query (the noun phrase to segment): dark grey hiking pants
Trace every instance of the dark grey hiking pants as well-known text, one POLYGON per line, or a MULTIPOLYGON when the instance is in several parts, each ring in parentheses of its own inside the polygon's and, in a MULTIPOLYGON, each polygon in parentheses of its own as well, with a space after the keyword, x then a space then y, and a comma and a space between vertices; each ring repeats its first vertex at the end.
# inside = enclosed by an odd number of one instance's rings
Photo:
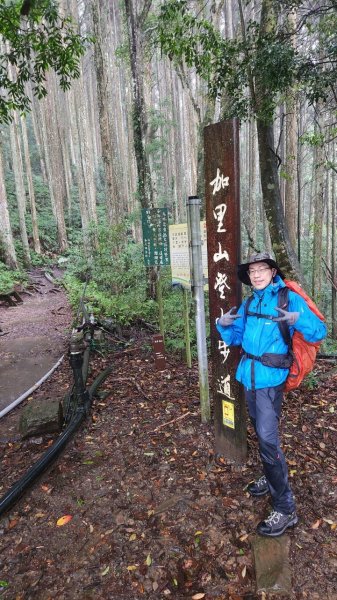
POLYGON ((272 499, 273 509, 285 514, 291 514, 295 509, 294 498, 288 483, 288 471, 284 455, 280 447, 279 436, 279 422, 283 397, 283 390, 284 384, 279 386, 259 389, 254 392, 250 390, 245 390, 245 395, 248 406, 249 414, 258 438, 260 455, 262 462, 264 473, 267 479, 272 499))

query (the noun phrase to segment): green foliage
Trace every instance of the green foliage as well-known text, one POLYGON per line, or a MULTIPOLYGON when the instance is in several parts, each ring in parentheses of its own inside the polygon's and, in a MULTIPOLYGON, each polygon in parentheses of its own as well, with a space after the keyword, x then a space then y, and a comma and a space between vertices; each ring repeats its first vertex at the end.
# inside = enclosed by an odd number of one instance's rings
POLYGON ((252 21, 247 28, 245 39, 236 38, 231 40, 224 39, 218 30, 211 22, 193 15, 186 1, 172 0, 162 5, 160 13, 157 42, 170 59, 174 57, 179 61, 184 60, 189 67, 194 66, 198 74, 207 81, 210 95, 216 97, 224 93, 230 100, 225 116, 247 118, 251 110, 257 111, 261 118, 269 121, 272 117, 278 94, 289 86, 292 80, 295 62, 295 51, 290 44, 272 34, 260 38, 258 25, 252 21), (259 98, 259 105, 246 93, 251 75, 258 79, 260 87, 268 88, 268 95, 259 98))
POLYGON ((321 347, 321 352, 327 354, 336 354, 337 356, 337 340, 329 336, 324 341, 321 347))
POLYGON ((10 270, 4 263, 0 261, 0 293, 4 294, 8 293, 13 290, 14 286, 23 283, 27 282, 27 276, 24 272, 17 270, 10 270))
MULTIPOLYGON (((172 288, 171 281, 171 276, 170 269, 167 269, 164 278, 163 294, 164 310, 165 347, 168 352, 175 353, 179 353, 184 360, 185 357, 185 337, 184 304, 183 291, 178 288, 172 288)), ((189 308, 189 327, 190 335, 191 355, 195 358, 197 353, 194 303, 192 297, 191 292, 188 292, 189 308)), ((207 315, 208 309, 208 294, 205 294, 205 310, 207 315)), ((208 321, 206 317, 207 326, 208 321)))
POLYGON ((158 20, 157 36, 155 42, 170 59, 185 63, 189 67, 194 67, 199 76, 208 83, 209 94, 213 97, 224 95, 227 100, 224 117, 230 118, 236 116, 245 119, 252 113, 260 119, 269 122, 273 119, 274 110, 281 97, 291 87, 297 84, 304 90, 311 103, 320 99, 327 101, 336 84, 337 76, 336 60, 337 54, 336 30, 337 24, 335 0, 329 0, 323 8, 319 6, 305 14, 303 18, 306 28, 301 32, 303 39, 296 50, 292 40, 293 31, 289 30, 288 15, 295 6, 305 8, 305 3, 298 1, 281 1, 270 5, 268 14, 270 25, 268 31, 263 33, 258 23, 252 20, 247 23, 245 35, 230 40, 224 39, 218 30, 212 23, 193 12, 193 4, 183 0, 169 0, 161 5, 158 20), (248 88, 252 93, 252 82, 255 88, 255 96, 247 94, 248 88), (280 16, 277 21, 276 7, 280 16))
MULTIPOLYGON (((128 223, 113 228, 99 227, 98 244, 89 261, 82 247, 77 245, 70 250, 67 257, 63 257, 63 264, 68 266, 64 281, 71 304, 76 312, 82 296, 89 311, 101 318, 105 317, 120 325, 128 326, 136 323, 140 319, 151 324, 159 329, 159 315, 157 302, 147 298, 147 275, 144 265, 142 244, 135 244, 128 230, 128 223)), ((170 268, 162 268, 161 273, 163 288, 165 346, 169 352, 180 353, 183 357, 185 351, 183 306, 184 302, 182 290, 172 289, 170 268)), ((194 307, 189 293, 190 305, 189 319, 192 355, 196 355, 196 340, 194 307)), ((206 311, 208 304, 206 294, 205 299, 206 311)))
POLYGON ((30 5, 24 18, 20 13, 22 6, 22 2, 14 1, 10 3, 5 0, 0 0, 0 34, 4 43, 8 42, 8 48, 1 54, 0 69, 0 87, 6 92, 0 96, 0 122, 8 123, 11 119, 11 111, 17 109, 25 113, 30 107, 30 101, 26 93, 25 85, 28 80, 32 82, 34 94, 41 98, 46 95, 45 78, 47 70, 53 69, 59 77, 60 86, 64 90, 69 89, 71 79, 79 76, 79 60, 85 51, 86 43, 90 40, 77 33, 77 28, 70 17, 63 18, 59 13, 57 1, 49 0, 44 0, 37 2, 25 2, 26 6, 30 5), (11 64, 15 69, 15 79, 10 76, 8 68, 11 64))
POLYGON ((318 375, 314 372, 316 371, 312 371, 304 378, 303 383, 303 385, 306 389, 311 390, 313 390, 318 387, 319 383, 317 376, 318 375))
POLYGON ((100 226, 98 233, 98 244, 88 262, 88 260, 82 247, 76 246, 71 250, 68 259, 68 266, 65 281, 72 305, 77 308, 86 281, 85 298, 95 315, 108 317, 123 325, 127 325, 141 317, 146 320, 154 321, 156 309, 155 302, 146 299, 146 275, 143 258, 142 246, 134 243, 128 232, 127 224, 114 227, 100 226))
POLYGON ((55 264, 55 261, 54 257, 51 257, 45 254, 39 254, 32 250, 30 250, 31 264, 32 267, 40 267, 55 264))
POLYGON ((300 139, 301 142, 313 147, 317 146, 321 146, 324 144, 324 140, 325 138, 323 133, 319 133, 312 131, 313 132, 308 132, 302 135, 300 139))

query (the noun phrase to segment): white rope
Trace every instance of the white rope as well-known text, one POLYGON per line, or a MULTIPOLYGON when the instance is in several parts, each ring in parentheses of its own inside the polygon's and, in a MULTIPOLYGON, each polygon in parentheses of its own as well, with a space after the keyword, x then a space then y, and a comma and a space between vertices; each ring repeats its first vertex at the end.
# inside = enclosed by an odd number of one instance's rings
POLYGON ((28 390, 0 412, 0 419, 4 416, 14 408, 21 402, 41 385, 54 371, 59 366, 65 356, 63 354, 55 365, 36 383, 28 390))

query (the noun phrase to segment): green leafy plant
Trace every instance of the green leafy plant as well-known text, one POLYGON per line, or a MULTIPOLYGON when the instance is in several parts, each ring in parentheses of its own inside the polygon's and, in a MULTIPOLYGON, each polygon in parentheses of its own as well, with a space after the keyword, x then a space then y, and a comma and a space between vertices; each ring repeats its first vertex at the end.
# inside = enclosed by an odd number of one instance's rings
MULTIPOLYGON (((64 263, 66 270, 64 281, 68 296, 72 306, 77 311, 82 295, 89 311, 100 319, 107 318, 117 326, 128 326, 137 324, 140 320, 150 324, 159 330, 159 317, 158 302, 147 297, 147 276, 144 264, 142 245, 134 242, 129 229, 129 222, 112 228, 100 226, 98 232, 98 243, 89 260, 81 246, 75 244, 69 251, 64 263)), ((168 352, 179 354, 184 358, 185 352, 183 299, 183 291, 172 288, 170 267, 161 268, 164 313, 165 347, 168 352)), ((189 320, 192 356, 196 356, 196 337, 194 313, 194 304, 189 292, 189 320)), ((208 305, 207 293, 205 294, 206 312, 208 305)))
POLYGON ((139 318, 154 320, 155 310, 155 302, 146 299, 146 273, 143 260, 142 246, 134 243, 128 228, 128 222, 114 228, 99 226, 97 245, 89 260, 81 246, 75 246, 69 251, 65 282, 72 305, 77 306, 85 288, 85 299, 96 315, 105 316, 122 325, 128 325, 139 318))
POLYGON ((311 371, 305 378, 303 382, 304 387, 309 390, 313 390, 318 387, 319 383, 318 379, 317 374, 315 371, 311 371))
POLYGON ((27 276, 24 272, 17 270, 10 270, 4 263, 0 261, 0 294, 6 294, 12 291, 15 285, 24 284, 27 280, 27 276))
POLYGON ((51 68, 58 74, 60 86, 64 90, 69 89, 71 79, 79 76, 79 61, 85 50, 87 42, 92 40, 79 35, 75 24, 70 17, 62 17, 59 13, 58 4, 52 0, 45 0, 38 2, 7 2, 0 0, 0 33, 4 43, 8 42, 8 48, 1 53, 0 72, 2 87, 6 92, 0 96, 0 122, 8 122, 12 119, 11 111, 17 109, 23 112, 30 109, 30 100, 27 94, 25 85, 29 79, 32 83, 34 94, 41 98, 46 95, 46 72, 51 68), (15 82, 11 79, 8 68, 10 64, 15 66, 16 75, 15 82), (21 26, 24 18, 24 26, 21 26))

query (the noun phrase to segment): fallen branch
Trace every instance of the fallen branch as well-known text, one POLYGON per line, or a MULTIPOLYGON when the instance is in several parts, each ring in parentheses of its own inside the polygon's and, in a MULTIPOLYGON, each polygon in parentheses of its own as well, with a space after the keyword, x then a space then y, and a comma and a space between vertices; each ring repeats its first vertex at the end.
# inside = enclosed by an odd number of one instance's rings
POLYGON ((51 283, 55 284, 56 282, 55 280, 49 273, 45 272, 44 275, 45 278, 51 283))
POLYGON ((134 378, 130 377, 131 378, 126 378, 122 377, 120 378, 114 378, 113 381, 116 382, 122 382, 133 383, 141 394, 143 395, 146 400, 150 400, 150 399, 145 393, 142 389, 140 385, 136 382, 134 378))
MULTIPOLYGON (((109 356, 113 358, 121 358, 126 355, 131 354, 137 351, 139 351, 139 348, 134 348, 130 349, 127 349, 122 351, 118 351, 113 353, 110 353, 109 356)), ((118 341, 120 340, 115 340, 118 341)))
POLYGON ((133 381, 134 383, 139 392, 141 393, 146 400, 150 400, 150 399, 145 393, 142 389, 140 385, 134 380, 133 381))
POLYGON ((184 418, 189 415, 196 414, 189 411, 187 411, 187 412, 180 416, 175 419, 172 420, 161 425, 160 425, 153 430, 148 433, 153 433, 158 431, 160 429, 178 421, 184 418))
POLYGON ((318 464, 319 465, 321 465, 321 461, 318 460, 311 456, 312 455, 305 454, 299 451, 297 451, 297 455, 298 454, 303 458, 307 460, 312 461, 318 464))

